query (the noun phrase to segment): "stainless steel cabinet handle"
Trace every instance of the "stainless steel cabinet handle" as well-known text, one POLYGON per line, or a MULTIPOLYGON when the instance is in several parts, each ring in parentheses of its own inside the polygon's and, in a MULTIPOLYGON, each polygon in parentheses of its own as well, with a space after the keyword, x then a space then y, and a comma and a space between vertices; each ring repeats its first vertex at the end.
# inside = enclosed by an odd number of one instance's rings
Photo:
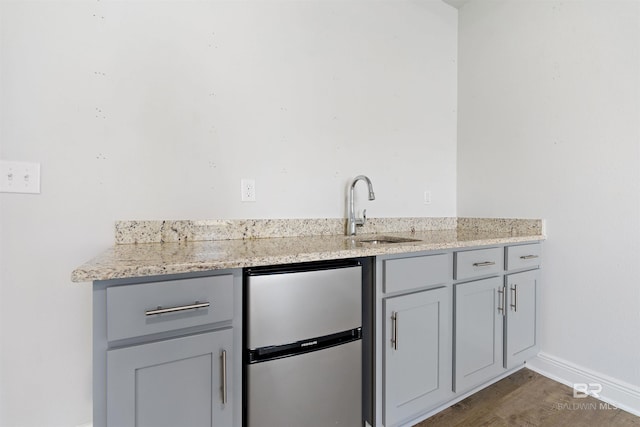
POLYGON ((520 259, 526 260, 530 259, 534 259, 540 257, 537 255, 523 255, 525 256, 520 256, 520 259))
POLYGON ((481 262, 473 263, 474 268, 475 267, 479 267, 490 266, 495 265, 495 262, 489 261, 484 261, 486 262, 481 262))
POLYGON ((197 301, 193 304, 175 307, 163 308, 158 305, 157 309, 149 310, 145 311, 145 315, 148 316, 163 314, 181 311, 196 309, 201 308, 205 308, 210 306, 210 302, 205 302, 201 303, 197 301))
POLYGON ((517 284, 514 284, 513 287, 510 288, 513 293, 512 301, 514 302, 509 306, 514 309, 512 310, 517 313, 517 284))
POLYGON ((226 350, 222 350, 221 354, 222 384, 222 403, 225 404, 228 402, 227 396, 227 354, 226 350))
POLYGON ((498 309, 497 307, 498 312, 504 315, 504 296, 505 290, 504 292, 504 287, 499 287, 497 293, 498 291, 499 296, 498 309))
POLYGON ((398 314, 397 312, 393 312, 391 317, 392 321, 392 325, 393 333, 391 340, 392 345, 394 350, 398 350, 398 314))

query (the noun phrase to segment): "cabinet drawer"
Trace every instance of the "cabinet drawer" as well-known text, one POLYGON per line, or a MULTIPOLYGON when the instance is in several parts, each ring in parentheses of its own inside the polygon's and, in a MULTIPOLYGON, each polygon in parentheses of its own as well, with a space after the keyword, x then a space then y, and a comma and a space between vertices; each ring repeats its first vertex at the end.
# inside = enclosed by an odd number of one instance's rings
POLYGON ((531 244, 512 246, 506 247, 507 270, 513 270, 525 268, 536 268, 540 266, 541 260, 541 244, 535 243, 536 244, 531 244))
POLYGON ((442 284, 451 280, 451 254, 438 254, 432 255, 384 260, 384 292, 387 293, 434 285, 442 284))
POLYGON ((482 249, 458 252, 455 253, 455 279, 460 280, 475 277, 498 273, 502 272, 504 268, 504 254, 502 248, 491 248, 487 249, 482 249))
POLYGON ((112 287, 107 289, 107 337, 109 341, 162 332, 228 320, 233 318, 233 274, 225 275, 149 283, 112 287), (165 312, 159 311, 167 308, 165 312))

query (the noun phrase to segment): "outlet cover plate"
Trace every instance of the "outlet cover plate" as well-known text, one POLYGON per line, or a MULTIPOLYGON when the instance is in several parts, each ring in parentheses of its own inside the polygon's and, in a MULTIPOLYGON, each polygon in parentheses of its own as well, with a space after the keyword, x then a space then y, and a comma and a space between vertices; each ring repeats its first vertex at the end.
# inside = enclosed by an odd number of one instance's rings
POLYGON ((256 200, 255 179, 241 179, 241 202, 255 202, 256 200))
POLYGON ((431 204, 431 192, 430 190, 426 190, 425 192, 424 190, 424 204, 427 205, 431 204))

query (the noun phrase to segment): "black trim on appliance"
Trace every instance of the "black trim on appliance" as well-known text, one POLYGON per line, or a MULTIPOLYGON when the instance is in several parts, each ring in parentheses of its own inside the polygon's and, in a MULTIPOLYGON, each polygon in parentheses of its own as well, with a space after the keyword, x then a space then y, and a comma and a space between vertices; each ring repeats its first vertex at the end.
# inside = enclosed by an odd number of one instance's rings
POLYGON ((358 259, 346 259, 342 260, 334 260, 324 261, 308 262, 292 264, 276 265, 244 268, 244 274, 246 276, 268 275, 292 273, 308 271, 314 271, 350 267, 363 265, 358 259))
POLYGON ((360 327, 354 329, 311 339, 307 339, 287 344, 275 346, 270 346, 247 350, 247 363, 251 364, 302 354, 327 348, 357 340, 362 339, 362 328, 360 327))

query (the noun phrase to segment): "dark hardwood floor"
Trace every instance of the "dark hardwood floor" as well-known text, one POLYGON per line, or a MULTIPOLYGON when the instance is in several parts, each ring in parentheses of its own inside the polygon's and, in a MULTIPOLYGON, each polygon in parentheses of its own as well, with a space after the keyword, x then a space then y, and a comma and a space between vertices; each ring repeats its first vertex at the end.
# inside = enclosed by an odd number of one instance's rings
POLYGON ((640 418, 591 397, 573 398, 573 389, 525 368, 484 389, 420 423, 413 427, 493 426, 564 426, 613 427, 640 426, 640 418))

